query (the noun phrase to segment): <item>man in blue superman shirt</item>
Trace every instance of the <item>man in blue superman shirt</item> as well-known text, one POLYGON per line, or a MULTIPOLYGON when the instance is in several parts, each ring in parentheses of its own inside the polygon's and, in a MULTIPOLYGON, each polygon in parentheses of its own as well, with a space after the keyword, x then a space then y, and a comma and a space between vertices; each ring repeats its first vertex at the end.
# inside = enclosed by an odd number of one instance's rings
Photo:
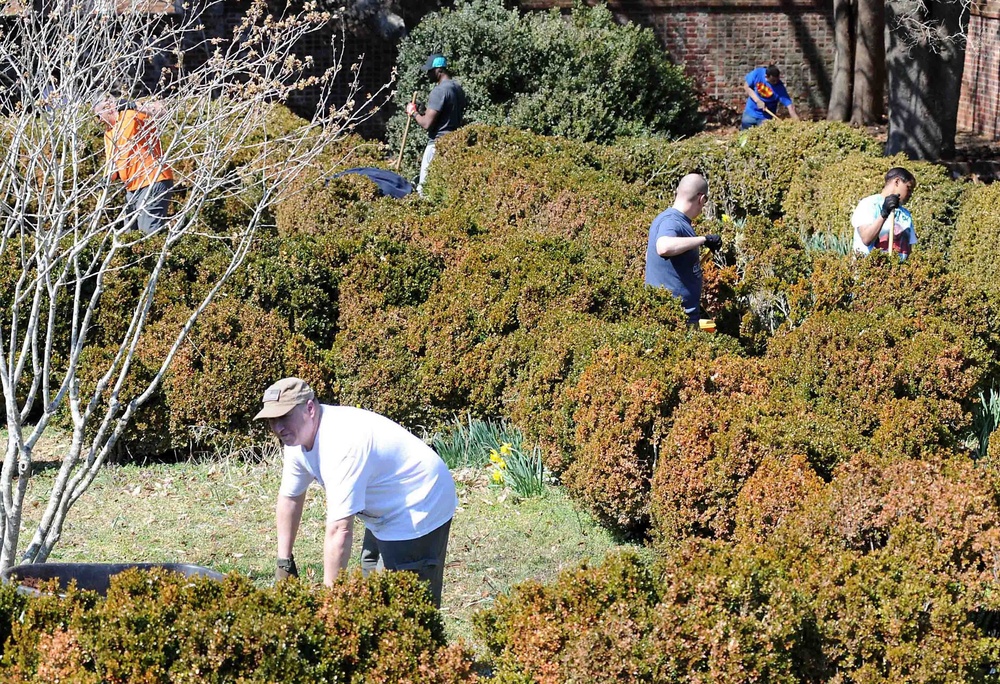
POLYGON ((791 118, 798 120, 799 118, 791 99, 780 77, 780 70, 773 64, 767 67, 759 67, 748 73, 745 78, 744 89, 748 96, 741 123, 741 131, 760 124, 774 116, 779 103, 786 106, 791 118))

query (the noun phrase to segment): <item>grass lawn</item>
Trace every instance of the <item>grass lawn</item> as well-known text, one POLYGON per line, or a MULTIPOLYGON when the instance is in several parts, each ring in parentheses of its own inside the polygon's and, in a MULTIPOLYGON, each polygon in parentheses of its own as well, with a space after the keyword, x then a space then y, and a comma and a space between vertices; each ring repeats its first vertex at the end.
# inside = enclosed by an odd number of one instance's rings
MULTIPOLYGON (((64 531, 49 560, 55 562, 183 562, 244 573, 263 585, 273 580, 276 539, 274 528, 274 504, 280 478, 280 454, 274 450, 256 463, 235 458, 174 464, 106 466, 69 514, 64 531)), ((486 469, 465 469, 455 473, 460 502, 451 530, 442 609, 450 638, 471 636, 471 615, 513 585, 527 579, 548 580, 585 559, 600 559, 620 543, 574 506, 559 487, 549 487, 546 496, 518 501, 509 491, 489 487, 486 469)), ((321 552, 324 518, 323 492, 315 485, 310 491, 296 545, 296 560, 301 573, 320 583, 322 577, 321 552)), ((40 518, 55 470, 45 468, 32 479, 26 503, 27 517, 40 518)), ((352 566, 358 567, 358 551, 363 527, 357 526, 352 566)), ((21 549, 27 545, 34 527, 30 520, 22 533, 21 549)), ((39 449, 55 456, 60 449, 57 443, 39 449)))

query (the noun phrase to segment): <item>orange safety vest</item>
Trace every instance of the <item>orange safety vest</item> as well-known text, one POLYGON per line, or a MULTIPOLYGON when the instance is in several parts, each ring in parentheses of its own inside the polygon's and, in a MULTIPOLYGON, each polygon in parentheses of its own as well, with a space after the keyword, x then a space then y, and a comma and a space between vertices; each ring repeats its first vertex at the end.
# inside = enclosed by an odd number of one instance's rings
POLYGON ((161 146, 152 120, 146 113, 130 109, 118 112, 118 119, 114 127, 105 132, 105 150, 110 174, 117 171, 119 177, 125 184, 126 190, 132 192, 164 180, 173 180, 173 171, 163 162, 161 146))

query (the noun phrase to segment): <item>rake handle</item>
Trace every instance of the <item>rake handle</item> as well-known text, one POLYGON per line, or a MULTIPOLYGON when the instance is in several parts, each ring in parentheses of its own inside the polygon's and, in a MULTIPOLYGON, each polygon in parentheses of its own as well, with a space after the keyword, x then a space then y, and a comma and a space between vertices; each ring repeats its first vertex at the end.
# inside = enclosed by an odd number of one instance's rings
MULTIPOLYGON (((406 141, 411 120, 412 120, 412 116, 408 115, 401 142, 399 153, 395 165, 397 173, 401 167, 401 163, 405 148, 406 141)), ((417 93, 417 91, 414 91, 411 99, 411 103, 415 104, 417 93)))

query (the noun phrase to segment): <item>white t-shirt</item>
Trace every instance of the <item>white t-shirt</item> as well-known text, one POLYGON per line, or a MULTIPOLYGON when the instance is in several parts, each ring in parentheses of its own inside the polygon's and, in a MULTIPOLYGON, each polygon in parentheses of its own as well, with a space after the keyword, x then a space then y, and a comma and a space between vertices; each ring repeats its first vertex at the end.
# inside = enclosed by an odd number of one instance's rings
POLYGON ((320 404, 321 418, 313 449, 309 452, 298 446, 284 448, 283 468, 280 494, 289 498, 301 495, 314 480, 325 488, 327 501, 327 521, 331 522, 357 515, 377 539, 384 541, 402 541, 415 539, 434 530, 450 520, 456 511, 457 499, 454 481, 448 468, 434 450, 400 425, 381 415, 358 408, 320 404))
POLYGON ((861 226, 870 224, 880 216, 885 198, 880 193, 862 199, 858 204, 851 217, 851 222, 854 229, 853 238, 853 248, 856 253, 867 256, 875 246, 884 251, 888 251, 889 225, 894 222, 893 251, 900 254, 904 259, 909 255, 913 245, 917 243, 917 238, 913 225, 912 217, 909 211, 902 207, 896 209, 884 223, 876 240, 868 245, 864 244, 857 229, 861 226))

